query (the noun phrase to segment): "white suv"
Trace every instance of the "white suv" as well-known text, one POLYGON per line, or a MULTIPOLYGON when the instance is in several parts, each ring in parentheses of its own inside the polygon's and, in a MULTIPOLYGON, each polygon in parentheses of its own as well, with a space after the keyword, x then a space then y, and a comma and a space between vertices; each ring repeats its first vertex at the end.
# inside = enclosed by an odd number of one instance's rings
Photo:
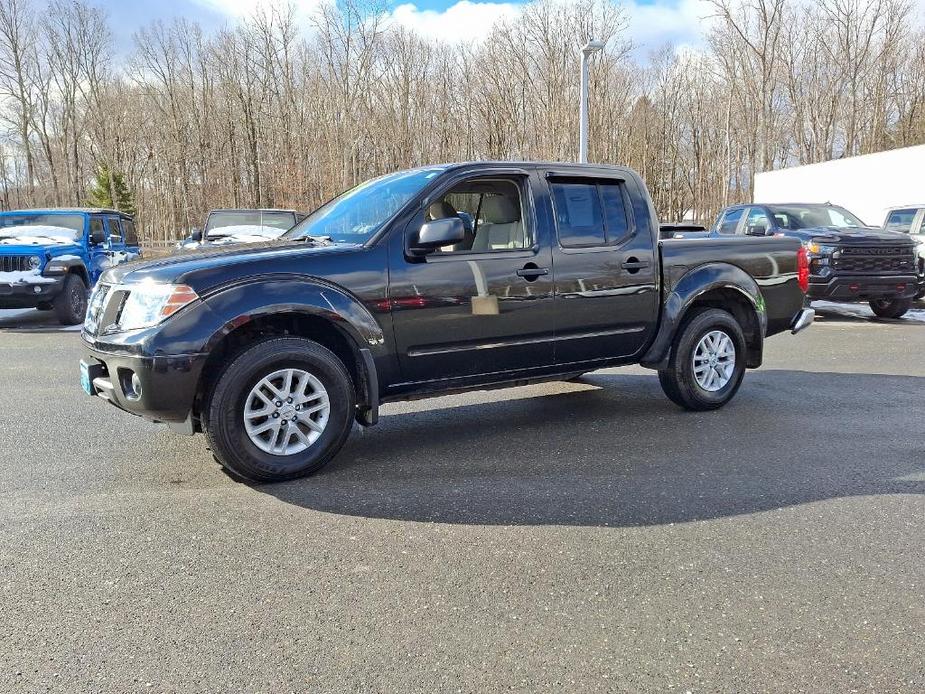
POLYGON ((907 205, 899 207, 891 208, 888 212, 883 224, 884 230, 906 233, 913 237, 917 242, 918 266, 918 271, 920 279, 920 290, 917 298, 925 297, 925 205, 907 205))

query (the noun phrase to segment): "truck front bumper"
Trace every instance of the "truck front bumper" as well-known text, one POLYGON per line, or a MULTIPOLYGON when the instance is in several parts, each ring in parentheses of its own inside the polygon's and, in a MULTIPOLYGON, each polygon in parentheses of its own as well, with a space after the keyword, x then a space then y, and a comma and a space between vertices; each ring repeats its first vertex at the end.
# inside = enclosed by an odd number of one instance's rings
POLYGON ((64 283, 64 278, 49 278, 39 277, 44 281, 38 282, 29 282, 19 281, 12 283, 0 281, 0 308, 6 309, 19 308, 33 308, 42 303, 50 302, 61 293, 64 283))
POLYGON ((914 275, 903 276, 839 275, 827 280, 813 275, 810 279, 808 297, 813 300, 852 301, 869 301, 875 299, 897 299, 914 298, 919 290, 919 279, 914 275))
POLYGON ((199 381, 206 359, 205 354, 141 356, 108 351, 88 343, 86 353, 80 364, 82 386, 89 395, 100 397, 122 410, 152 421, 178 425, 192 433, 192 410, 199 381))

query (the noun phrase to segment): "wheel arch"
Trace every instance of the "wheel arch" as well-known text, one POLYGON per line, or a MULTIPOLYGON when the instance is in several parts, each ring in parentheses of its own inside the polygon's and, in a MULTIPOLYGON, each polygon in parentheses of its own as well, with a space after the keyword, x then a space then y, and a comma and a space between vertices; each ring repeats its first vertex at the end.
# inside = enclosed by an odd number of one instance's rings
POLYGON ((660 369, 667 367, 671 348, 678 332, 689 318, 702 308, 718 308, 730 312, 740 324, 745 335, 747 348, 746 363, 747 368, 756 368, 761 365, 763 357, 763 344, 767 326, 764 298, 756 281, 742 269, 728 263, 712 263, 694 269, 682 276, 667 296, 663 305, 660 326, 654 341, 640 361, 641 365, 651 368, 660 369))
POLYGON ((57 274, 66 276, 72 274, 79 276, 88 287, 91 285, 88 269, 83 259, 78 257, 52 257, 46 266, 44 272, 48 273, 49 267, 54 268, 57 274))
POLYGON ((378 322, 358 299, 339 287, 302 278, 284 277, 264 277, 259 280, 240 283, 210 293, 202 298, 221 326, 211 333, 201 351, 208 354, 199 378, 193 409, 194 418, 198 418, 222 369, 238 353, 258 339, 270 336, 295 336, 309 338, 327 348, 341 360, 351 377, 356 394, 358 421, 365 425, 375 424, 378 416, 379 384, 374 355, 384 344, 384 334, 378 322), (293 300, 281 301, 284 296, 293 300))

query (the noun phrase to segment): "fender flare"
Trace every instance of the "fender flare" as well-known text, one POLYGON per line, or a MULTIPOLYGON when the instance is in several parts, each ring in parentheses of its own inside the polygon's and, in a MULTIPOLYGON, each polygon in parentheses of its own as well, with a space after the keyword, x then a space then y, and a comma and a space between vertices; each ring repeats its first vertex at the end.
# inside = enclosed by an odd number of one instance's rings
POLYGON ((756 281, 742 269, 732 264, 717 262, 699 266, 689 271, 680 278, 665 298, 658 331, 651 345, 640 360, 642 366, 655 369, 667 368, 671 346, 687 312, 698 299, 707 293, 716 290, 732 290, 744 297, 754 312, 758 323, 758 334, 750 345, 748 367, 754 368, 760 365, 763 340, 768 325, 764 298, 756 281))
POLYGON ((362 409, 358 416, 364 424, 371 425, 377 421, 379 401, 379 383, 375 360, 376 353, 381 354, 386 340, 383 329, 372 313, 356 296, 339 286, 311 276, 281 273, 248 278, 222 285, 203 293, 202 300, 216 320, 211 333, 199 351, 210 354, 228 334, 255 320, 282 314, 296 314, 319 317, 329 322, 343 335, 355 354, 357 371, 361 381, 357 386, 362 409))
POLYGON ((90 274, 86 263, 83 258, 76 256, 68 257, 66 253, 64 256, 51 257, 44 267, 43 275, 55 277, 60 276, 64 276, 70 273, 75 272, 81 275, 85 283, 90 284, 90 274))
POLYGON ((205 346, 206 351, 232 330, 261 317, 283 313, 299 313, 319 316, 330 321, 346 333, 354 342, 357 348, 376 348, 384 344, 384 333, 377 320, 359 299, 341 287, 313 277, 280 273, 249 278, 222 285, 205 293, 200 297, 223 322, 222 328, 215 333, 205 346))

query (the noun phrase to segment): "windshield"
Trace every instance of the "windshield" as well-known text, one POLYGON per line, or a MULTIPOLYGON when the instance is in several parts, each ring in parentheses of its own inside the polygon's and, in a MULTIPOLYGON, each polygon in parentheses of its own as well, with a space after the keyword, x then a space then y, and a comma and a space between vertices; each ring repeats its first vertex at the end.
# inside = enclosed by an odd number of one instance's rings
POLYGON ((827 205, 788 205, 769 207, 780 228, 793 230, 818 227, 835 227, 842 228, 863 227, 867 226, 860 219, 845 209, 840 207, 827 205))
POLYGON ((240 210, 238 211, 224 211, 212 212, 208 217, 205 232, 206 237, 217 238, 242 235, 275 238, 281 235, 296 223, 295 212, 282 211, 240 210))
POLYGON ((289 232, 285 237, 296 239, 308 236, 317 237, 328 237, 334 242, 362 244, 375 234, 397 211, 425 188, 432 180, 443 172, 443 168, 430 168, 397 172, 367 181, 349 190, 319 208, 289 232))
POLYGON ((23 213, 0 215, 0 243, 23 242, 45 242, 70 243, 81 240, 84 229, 84 216, 79 214, 70 215, 64 214, 23 213))

